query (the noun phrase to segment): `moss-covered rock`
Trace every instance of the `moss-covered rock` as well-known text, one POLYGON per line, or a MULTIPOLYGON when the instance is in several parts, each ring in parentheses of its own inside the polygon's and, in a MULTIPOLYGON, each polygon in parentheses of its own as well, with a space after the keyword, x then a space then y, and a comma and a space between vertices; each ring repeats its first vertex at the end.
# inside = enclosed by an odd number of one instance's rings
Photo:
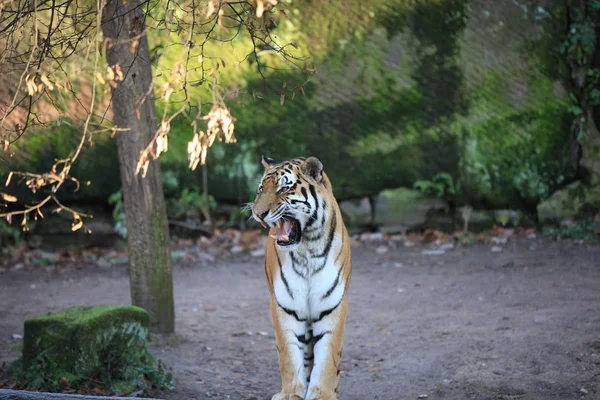
POLYGON ((370 200, 366 197, 360 199, 343 201, 339 203, 342 215, 346 226, 351 232, 358 231, 371 227, 373 223, 374 215, 370 200))
POLYGON ((556 222, 565 219, 573 219, 593 216, 600 211, 600 185, 592 186, 588 186, 578 181, 572 183, 564 188, 555 192, 546 200, 541 203, 537 206, 538 219, 540 223, 544 224, 556 222))
POLYGON ((573 219, 593 216, 600 211, 600 185, 592 186, 588 186, 578 180, 562 189, 557 191, 544 201, 537 206, 538 219, 540 223, 544 224, 551 223, 567 219, 573 219))
POLYGON ((141 308, 127 305, 101 305, 90 307, 75 306, 60 312, 31 318, 25 321, 22 366, 21 375, 31 386, 48 390, 56 389, 61 378, 68 379, 70 386, 75 387, 92 382, 101 382, 112 391, 128 392, 154 386, 169 386, 171 379, 170 374, 165 374, 160 364, 156 371, 153 358, 146 348, 148 333, 148 313, 141 308))
POLYGON ((388 233, 404 233, 407 231, 425 228, 426 215, 432 211, 448 212, 450 206, 441 199, 424 196, 421 192, 406 188, 399 188, 381 192, 376 201, 375 208, 375 223, 381 232, 388 233))

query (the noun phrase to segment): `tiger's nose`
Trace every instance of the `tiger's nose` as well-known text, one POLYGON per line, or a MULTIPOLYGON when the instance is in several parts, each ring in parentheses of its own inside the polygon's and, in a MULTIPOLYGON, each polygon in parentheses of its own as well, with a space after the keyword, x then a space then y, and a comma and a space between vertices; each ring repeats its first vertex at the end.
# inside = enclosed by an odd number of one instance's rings
POLYGON ((269 210, 265 211, 267 212, 263 212, 259 214, 258 214, 255 212, 253 212, 253 215, 255 219, 258 222, 265 228, 267 228, 267 226, 264 221, 264 220, 267 216, 269 212, 269 210))

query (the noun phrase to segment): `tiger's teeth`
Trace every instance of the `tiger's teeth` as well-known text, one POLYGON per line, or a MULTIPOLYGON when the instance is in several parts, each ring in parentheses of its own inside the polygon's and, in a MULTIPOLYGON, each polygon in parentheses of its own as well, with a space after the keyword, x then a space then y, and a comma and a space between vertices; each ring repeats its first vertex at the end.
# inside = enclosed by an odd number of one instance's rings
POLYGON ((261 220, 260 223, 262 224, 263 228, 268 228, 265 222, 261 220))
POLYGON ((275 223, 277 228, 281 228, 281 220, 279 220, 275 223))
POLYGON ((273 234, 271 234, 270 237, 277 240, 277 236, 273 234))
POLYGON ((283 241, 289 241, 289 236, 287 235, 283 235, 282 237, 283 241))

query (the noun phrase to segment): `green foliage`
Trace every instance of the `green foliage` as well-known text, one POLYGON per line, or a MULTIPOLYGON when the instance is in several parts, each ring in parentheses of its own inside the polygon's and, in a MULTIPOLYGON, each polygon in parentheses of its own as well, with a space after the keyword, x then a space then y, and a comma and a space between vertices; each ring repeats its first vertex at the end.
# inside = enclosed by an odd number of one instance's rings
POLYGON ((595 19, 600 11, 600 1, 596 0, 585 1, 585 5, 578 5, 576 1, 571 5, 570 10, 566 10, 570 13, 571 21, 567 36, 564 41, 560 46, 560 51, 569 61, 573 61, 579 65, 584 65, 588 64, 595 51, 596 39, 595 27, 596 21, 595 19))
POLYGON ((0 223, 0 255, 5 251, 10 251, 11 247, 17 246, 21 243, 22 231, 16 227, 8 223, 3 219, 0 223))
POLYGON ((127 238, 127 233, 126 218, 124 204, 123 199, 122 190, 118 190, 118 191, 111 194, 108 200, 109 205, 113 207, 112 215, 115 222, 114 230, 123 238, 127 238))
POLYGON ((500 211, 496 216, 496 220, 502 227, 506 227, 509 223, 513 227, 517 227, 521 225, 521 217, 520 213, 516 212, 511 213, 510 211, 500 211))
POLYGON ((148 333, 147 328, 135 323, 128 323, 121 327, 103 331, 96 340, 102 350, 99 355, 103 375, 101 380, 118 393, 130 393, 137 390, 145 390, 153 387, 161 389, 173 389, 172 373, 166 371, 162 361, 157 362, 150 352, 145 349, 145 345, 148 333), (137 349, 134 351, 123 351, 123 349, 137 349))
POLYGON ((463 81, 462 71, 458 64, 458 57, 460 49, 459 38, 463 33, 468 19, 468 13, 467 0, 443 0, 441 1, 431 1, 417 2, 409 17, 409 24, 411 31, 419 42, 416 50, 417 62, 413 77, 419 91, 423 96, 423 100, 420 106, 421 120, 428 125, 453 117, 455 113, 464 114, 467 110, 467 100, 462 89, 463 81))
MULTIPOLYGON (((573 119, 585 115, 580 96, 573 94, 568 101, 557 80, 565 77, 565 58, 589 61, 590 52, 588 15, 575 20, 575 30, 567 39, 563 5, 545 3, 527 16, 516 2, 471 3, 464 0, 375 0, 371 2, 352 0, 344 3, 344 13, 330 3, 307 0, 287 0, 280 2, 288 17, 273 13, 278 25, 273 31, 282 42, 291 41, 313 58, 319 73, 302 75, 284 70, 282 60, 267 54, 245 58, 251 42, 240 36, 225 48, 218 42, 206 43, 205 68, 210 69, 223 56, 219 78, 223 94, 236 120, 238 143, 229 145, 218 143, 209 151, 207 165, 191 172, 187 167, 186 148, 193 132, 190 116, 180 115, 170 122, 169 151, 161 156, 164 190, 168 200, 168 213, 175 218, 201 218, 203 213, 213 210, 215 202, 240 204, 251 200, 262 168, 259 162, 261 153, 277 159, 314 155, 321 158, 339 200, 374 195, 387 188, 416 187, 431 194, 480 208, 531 208, 575 177, 573 144, 568 135, 573 119), (286 93, 284 106, 278 104, 283 81, 289 88, 306 78, 305 95, 286 93), (195 186, 203 180, 203 171, 208 175, 208 198, 195 186), (260 64, 262 70, 278 71, 265 82, 256 72, 260 64), (452 182, 444 182, 442 176, 452 177, 452 182)), ((157 88, 179 62, 180 52, 169 44, 164 31, 151 31, 148 36, 157 61, 153 67, 164 72, 157 79, 157 88)), ((114 159, 108 167, 103 156, 101 166, 86 176, 97 187, 118 189, 118 172, 114 159)), ((61 155, 70 147, 49 145, 41 134, 31 138, 30 153, 43 158, 45 165, 53 159, 48 151, 61 155)), ((189 86, 189 101, 204 109, 213 96, 208 84, 189 86)), ((118 232, 126 236, 121 196, 111 197, 118 232)), ((596 76, 590 76, 586 105, 600 102, 596 76)), ((192 83, 200 79, 199 59, 191 57, 187 79, 192 83)), ((245 218, 236 211, 230 215, 231 221, 245 218)), ((174 104, 183 99, 183 93, 173 93, 174 104)), ((167 105, 158 100, 157 105, 159 116, 167 105)), ((102 142, 98 152, 113 149, 102 142)), ((68 136, 60 129, 61 144, 68 136)))
POLYGON ((43 390, 53 392, 60 390, 59 378, 65 378, 76 387, 84 380, 84 376, 75 375, 61 368, 53 358, 48 356, 48 351, 42 351, 34 359, 29 368, 25 368, 22 357, 10 364, 9 371, 12 377, 19 381, 24 382, 28 388, 36 390, 43 390))
POLYGON ((65 378, 70 388, 94 387, 98 384, 104 385, 106 394, 112 393, 126 395, 135 391, 153 388, 162 389, 174 389, 172 373, 167 370, 161 360, 157 362, 151 353, 145 349, 145 343, 147 339, 147 329, 136 323, 128 323, 119 329, 115 328, 103 333, 96 339, 101 350, 98 355, 100 367, 98 376, 87 376, 74 372, 57 361, 48 350, 41 350, 30 363, 29 367, 25 368, 22 356, 10 365, 9 372, 21 385, 25 384, 28 389, 56 392, 65 387, 65 378))
POLYGON ((584 219, 564 224, 558 227, 545 227, 543 234, 544 236, 556 239, 567 239, 580 240, 590 242, 600 242, 600 236, 594 232, 597 228, 596 224, 593 220, 593 218, 586 218, 584 219))
POLYGON ((568 137, 563 134, 568 128, 569 120, 564 103, 548 104, 544 108, 515 111, 492 117, 483 122, 464 126, 468 130, 463 136, 463 157, 461 161, 461 173, 458 191, 461 199, 478 199, 484 206, 501 208, 512 207, 529 209, 548 197, 551 193, 571 178, 575 172, 568 161, 569 155, 568 137))
POLYGON ((593 0, 582 2, 573 2, 565 6, 569 24, 562 42, 559 47, 559 51, 569 68, 566 73, 568 77, 577 76, 569 87, 570 91, 569 98, 571 103, 569 109, 573 117, 572 133, 580 141, 584 141, 589 134, 588 120, 592 111, 600 104, 600 91, 598 87, 600 80, 600 70, 593 60, 597 53, 597 44, 598 40, 597 23, 600 13, 600 1, 593 0))
POLYGON ((184 188, 181 193, 179 202, 181 207, 187 209, 206 209, 213 210, 217 208, 217 203, 213 196, 202 192, 200 190, 197 186, 193 186, 190 188, 184 188))
POLYGON ((442 172, 437 174, 433 176, 432 180, 418 180, 414 183, 413 187, 418 190, 422 192, 423 194, 432 195, 441 199, 445 199, 452 198, 455 194, 454 180, 451 175, 442 172))
POLYGON ((169 216, 177 219, 186 218, 190 218, 198 220, 204 215, 204 217, 217 208, 217 203, 214 197, 201 191, 197 186, 193 185, 190 187, 186 187, 175 197, 167 199, 167 212, 169 216))
POLYGON ((252 213, 250 209, 244 208, 235 208, 231 213, 230 215, 229 222, 234 223, 232 222, 237 222, 244 221, 251 217, 252 213))
POLYGON ((176 173, 172 170, 164 170, 162 177, 163 189, 165 197, 174 196, 178 191, 180 186, 179 179, 176 173))
POLYGON ((480 240, 475 236, 467 232, 460 232, 456 237, 461 246, 471 246, 477 244, 480 240))
MULTIPOLYGON (((198 221, 204 216, 208 215, 217 208, 217 202, 213 195, 207 195, 203 192, 194 184, 179 191, 179 180, 174 172, 167 170, 163 176, 163 184, 165 188, 165 193, 170 195, 167 199, 167 213, 169 217, 176 219, 186 219, 190 218, 198 221)), ((124 238, 127 238, 127 233, 125 209, 121 189, 110 196, 108 202, 113 208, 112 215, 115 223, 114 228, 117 233, 124 238)))

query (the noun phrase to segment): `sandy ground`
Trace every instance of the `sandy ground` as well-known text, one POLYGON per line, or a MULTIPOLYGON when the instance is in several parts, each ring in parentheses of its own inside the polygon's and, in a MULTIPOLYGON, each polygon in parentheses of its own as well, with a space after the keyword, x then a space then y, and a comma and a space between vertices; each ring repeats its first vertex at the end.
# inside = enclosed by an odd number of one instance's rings
MULTIPOLYGON (((600 247, 520 238, 507 244, 501 253, 490 252, 490 245, 456 247, 441 255, 423 255, 424 246, 394 249, 379 255, 374 247, 360 246, 353 249, 354 270, 342 367, 341 399, 417 399, 424 394, 429 399, 600 399, 600 247)), ((262 258, 245 255, 203 266, 177 264, 174 269, 176 304, 176 335, 155 338, 151 345, 153 352, 173 368, 177 387, 174 392, 155 394, 166 399, 269 399, 280 387, 275 346, 268 309, 268 294, 263 276, 262 258)), ((0 363, 11 361, 19 355, 10 349, 21 343, 11 335, 22 334, 24 318, 74 305, 129 303, 129 291, 126 267, 122 265, 46 271, 42 269, 11 271, 0 274, 0 363)))

